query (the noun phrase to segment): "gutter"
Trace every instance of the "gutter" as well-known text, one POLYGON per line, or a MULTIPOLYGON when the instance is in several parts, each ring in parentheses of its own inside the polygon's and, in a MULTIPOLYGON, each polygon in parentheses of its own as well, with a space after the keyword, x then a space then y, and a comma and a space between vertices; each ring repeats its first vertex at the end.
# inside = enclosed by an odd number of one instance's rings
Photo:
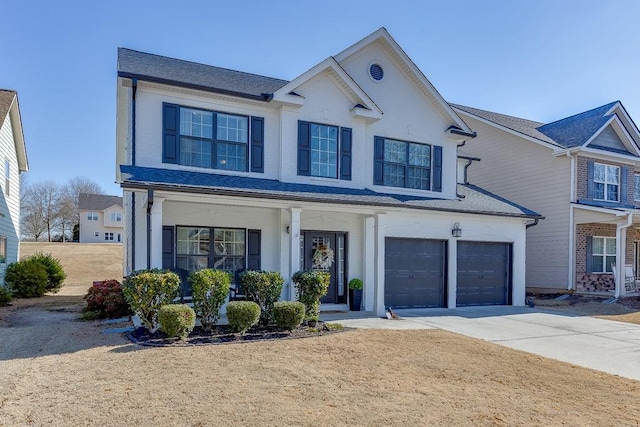
POLYGON ((473 138, 477 137, 477 132, 473 131, 474 132, 467 132, 453 125, 448 128, 447 128, 446 132, 457 135, 464 136, 469 138, 473 138))
POLYGON ((534 222, 525 225, 526 229, 528 229, 534 226, 536 226, 541 218, 534 218, 534 222))
POLYGON ((146 232, 147 236, 147 269, 151 269, 151 211, 153 206, 154 200, 154 190, 149 189, 147 192, 147 211, 146 215, 147 221, 147 228, 146 232))

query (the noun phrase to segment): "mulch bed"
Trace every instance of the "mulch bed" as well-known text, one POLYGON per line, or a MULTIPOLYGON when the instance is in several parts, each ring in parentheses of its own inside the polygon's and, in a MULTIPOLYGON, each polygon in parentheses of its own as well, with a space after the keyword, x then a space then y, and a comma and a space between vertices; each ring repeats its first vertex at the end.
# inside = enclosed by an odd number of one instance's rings
MULTIPOLYGON (((614 297, 613 294, 609 297, 574 294, 569 295, 564 300, 567 305, 574 305, 592 302, 601 302, 614 297)), ((618 299, 619 300, 615 303, 634 310, 640 310, 640 297, 636 296, 631 296, 618 299)), ((530 294, 530 296, 534 296, 540 300, 552 300, 564 294, 530 294)))
POLYGON ((173 338, 168 338, 163 332, 159 331, 152 334, 143 326, 125 335, 133 342, 143 346, 161 347, 168 346, 187 346, 252 342, 268 340, 294 339, 315 337, 333 334, 353 329, 340 326, 337 330, 329 327, 336 324, 320 322, 314 329, 305 325, 291 331, 284 331, 275 327, 254 327, 242 335, 230 331, 227 325, 218 326, 212 333, 207 333, 200 327, 196 327, 188 337, 184 340, 173 338))

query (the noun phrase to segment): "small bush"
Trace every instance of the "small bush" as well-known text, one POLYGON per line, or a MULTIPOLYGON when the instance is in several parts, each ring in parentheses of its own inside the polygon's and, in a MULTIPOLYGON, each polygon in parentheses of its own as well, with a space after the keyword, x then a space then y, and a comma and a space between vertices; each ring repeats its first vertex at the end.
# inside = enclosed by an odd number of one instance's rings
POLYGON ((5 275, 5 282, 14 297, 21 298, 30 298, 43 296, 46 291, 48 276, 45 266, 41 263, 32 259, 26 259, 10 264, 7 268, 5 275))
POLYGON ((116 280, 107 280, 94 285, 90 288, 84 298, 87 302, 87 306, 84 311, 89 312, 97 312, 96 316, 100 318, 116 318, 129 315, 130 311, 129 305, 125 299, 121 284, 116 280))
POLYGON ((267 325, 274 322, 273 305, 279 299, 281 294, 284 281, 283 277, 277 272, 247 270, 240 273, 239 278, 241 285, 243 291, 249 299, 257 303, 261 309, 261 313, 260 324, 267 325))
POLYGON ((273 307, 273 313, 276 324, 279 328, 291 331, 299 326, 303 322, 305 315, 305 305, 300 302, 283 301, 281 302, 276 302, 273 307))
POLYGON ((37 253, 26 259, 30 259, 41 263, 45 268, 48 276, 46 288, 47 292, 57 293, 61 288, 63 283, 66 278, 66 274, 59 260, 55 258, 50 254, 37 253))
POLYGON ((227 317, 231 330, 243 334, 251 327, 258 323, 261 312, 260 307, 257 303, 250 301, 233 301, 228 303, 227 308, 227 317))
POLYGON ((317 319, 319 315, 320 300, 327 292, 330 281, 330 274, 325 272, 313 271, 298 271, 291 277, 297 290, 298 300, 304 304, 306 309, 305 316, 305 320, 317 319))
POLYGON ((216 325, 220 315, 219 312, 225 301, 229 293, 231 277, 230 274, 221 270, 204 269, 190 273, 188 279, 191 286, 195 312, 203 327, 206 332, 210 332, 216 325))
POLYGON ((190 307, 184 304, 169 304, 161 307, 159 311, 158 318, 160 329, 170 337, 177 337, 184 341, 194 328, 196 316, 194 310, 190 307))
POLYGON ((12 300, 12 295, 11 291, 7 288, 1 285, 0 286, 0 307, 8 305, 12 300))
POLYGON ((362 290, 363 288, 363 284, 362 280, 357 278, 354 278, 350 280, 348 284, 348 288, 354 290, 362 290))
POLYGON ((161 307, 170 303, 178 296, 180 287, 180 280, 177 274, 171 272, 157 269, 151 270, 141 270, 137 271, 125 278, 122 286, 124 295, 132 311, 139 316, 142 322, 152 334, 159 329, 158 317, 158 313, 161 307))

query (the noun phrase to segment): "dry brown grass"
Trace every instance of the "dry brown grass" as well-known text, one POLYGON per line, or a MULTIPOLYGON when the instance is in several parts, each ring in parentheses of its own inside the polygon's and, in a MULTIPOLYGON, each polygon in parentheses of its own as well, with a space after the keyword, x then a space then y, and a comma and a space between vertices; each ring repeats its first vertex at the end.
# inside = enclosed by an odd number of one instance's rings
MULTIPOLYGON (((78 306, 67 311, 49 311, 46 323, 37 320, 45 307, 21 308, 8 317, 13 327, 0 327, 0 426, 33 425, 165 425, 169 426, 242 425, 381 425, 402 426, 425 425, 635 425, 640 416, 640 383, 439 330, 400 331, 359 330, 310 339, 192 347, 144 348, 131 344, 119 335, 104 335, 100 323, 73 321, 78 306)), ((84 272, 78 272, 76 292, 81 295, 89 281, 113 276, 98 272, 94 257, 85 253, 72 255, 87 260, 84 272)))

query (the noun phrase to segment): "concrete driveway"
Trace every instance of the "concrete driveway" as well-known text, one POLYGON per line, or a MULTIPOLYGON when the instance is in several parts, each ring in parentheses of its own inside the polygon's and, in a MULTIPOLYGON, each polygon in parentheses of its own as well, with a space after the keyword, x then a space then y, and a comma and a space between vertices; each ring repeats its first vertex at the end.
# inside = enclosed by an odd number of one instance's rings
POLYGON ((640 381, 640 325, 561 313, 525 307, 490 306, 449 309, 409 309, 395 311, 402 319, 390 320, 371 317, 353 318, 354 314, 332 314, 322 315, 323 319, 338 321, 346 326, 361 328, 407 329, 428 329, 437 328, 488 341, 511 348, 640 381))

